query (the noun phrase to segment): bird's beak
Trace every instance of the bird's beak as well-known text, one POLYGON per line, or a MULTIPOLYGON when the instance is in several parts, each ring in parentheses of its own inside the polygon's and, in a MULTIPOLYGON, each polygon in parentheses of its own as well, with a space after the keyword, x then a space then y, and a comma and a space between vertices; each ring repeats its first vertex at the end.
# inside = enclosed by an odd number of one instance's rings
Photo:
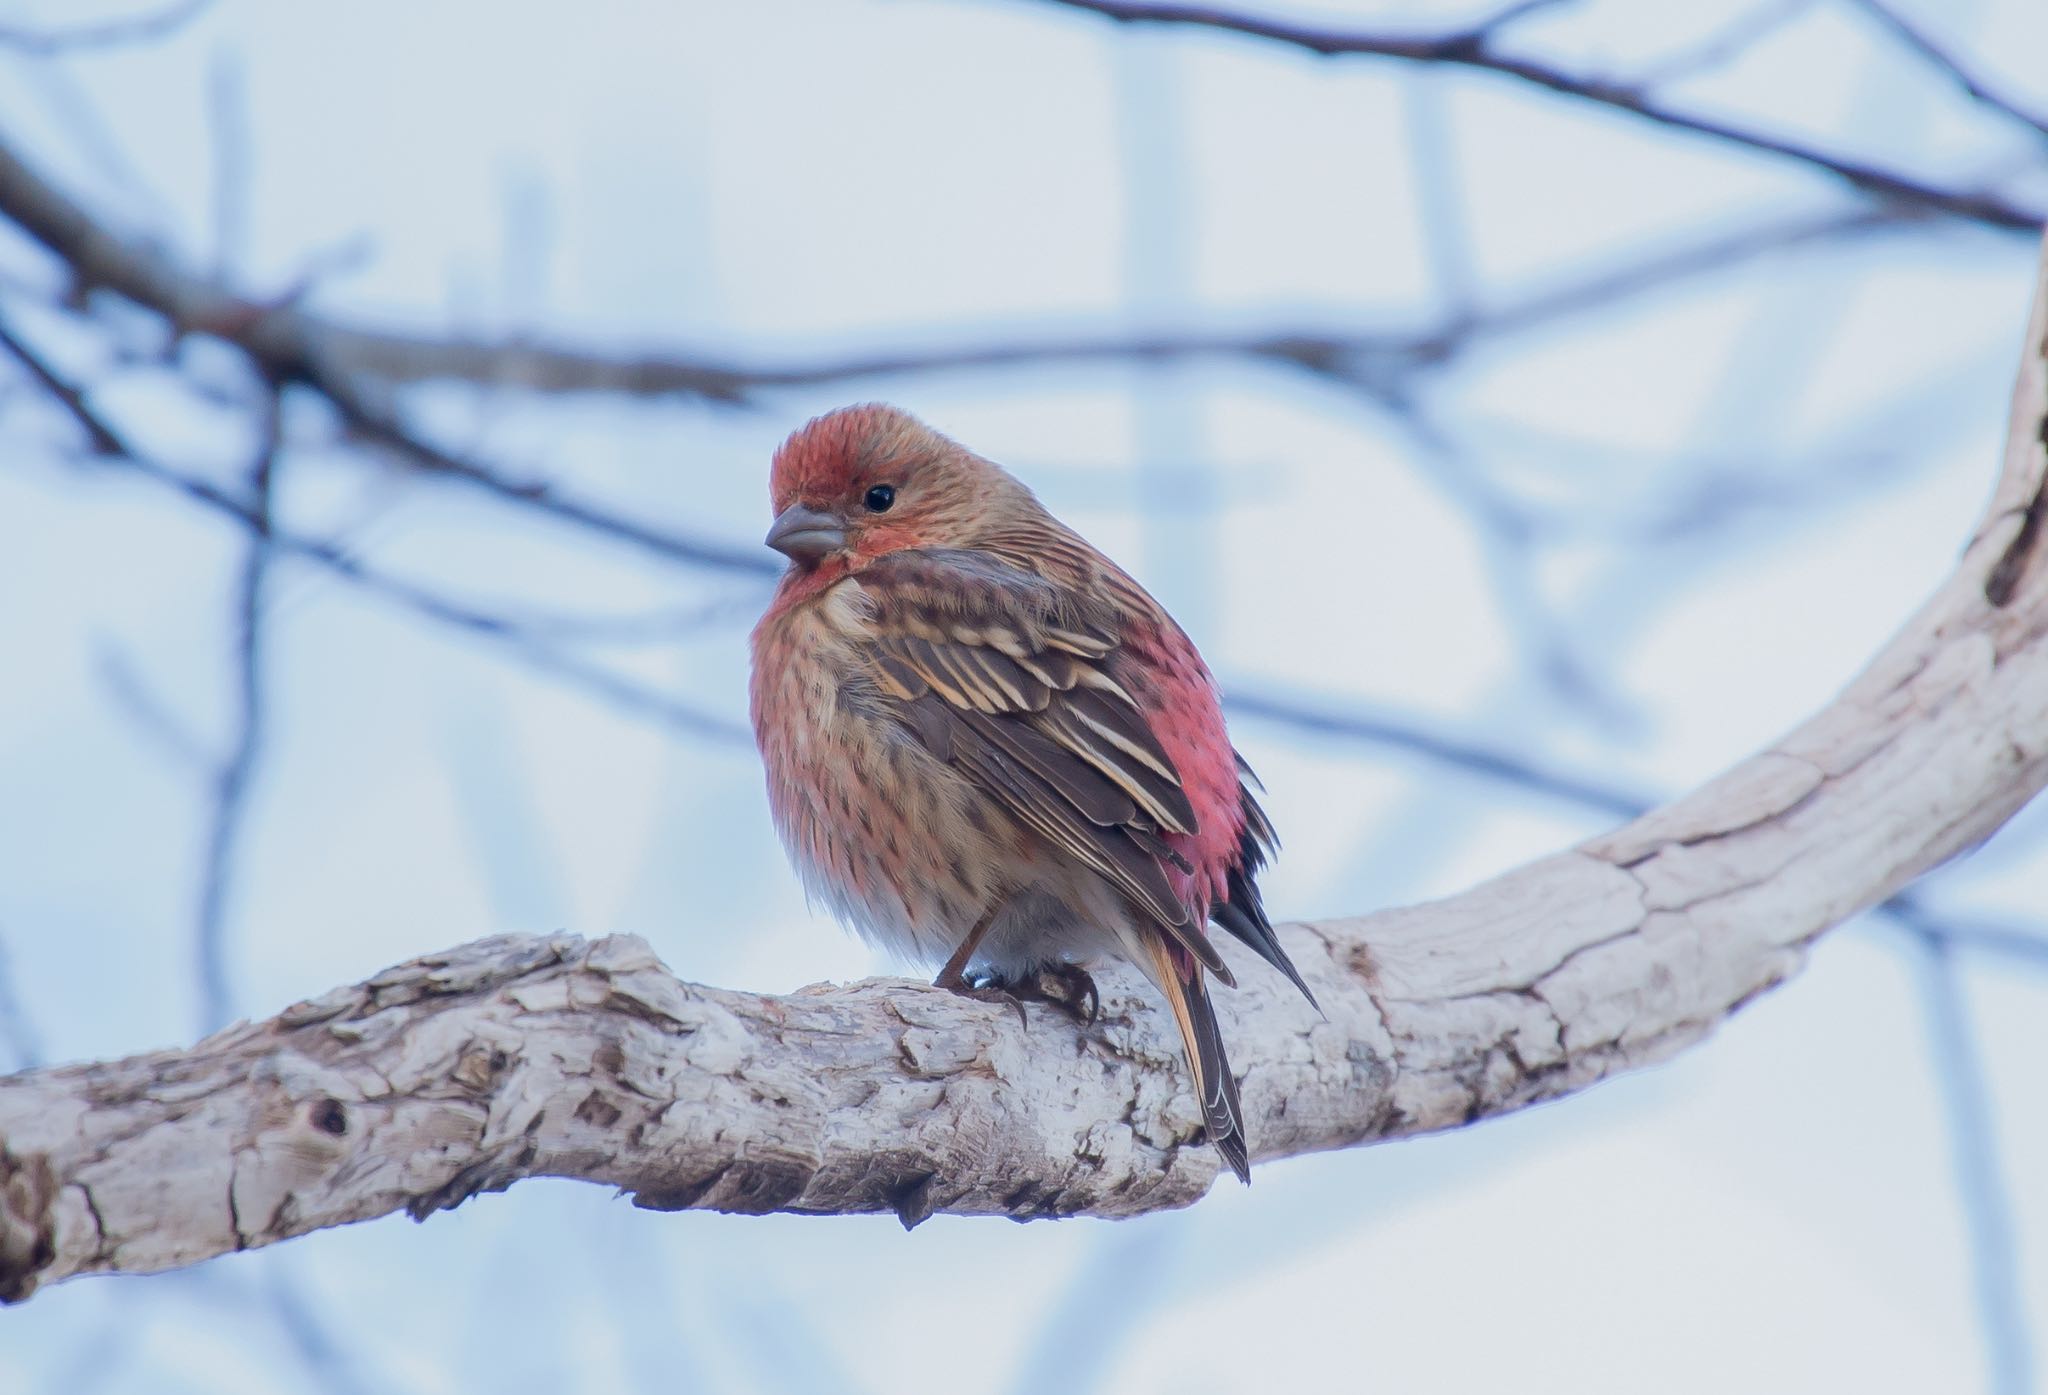
POLYGON ((836 515, 797 503, 788 507, 777 516, 765 538, 765 544, 796 561, 812 564, 847 545, 846 531, 844 521, 836 515))

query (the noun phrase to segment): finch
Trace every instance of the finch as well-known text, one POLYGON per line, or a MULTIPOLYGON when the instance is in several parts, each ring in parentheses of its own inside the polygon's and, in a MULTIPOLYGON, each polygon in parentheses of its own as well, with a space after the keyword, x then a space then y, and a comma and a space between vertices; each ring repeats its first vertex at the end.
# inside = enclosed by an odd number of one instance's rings
POLYGON ((1210 1141, 1242 1180, 1250 1181, 1245 1123, 1207 982, 1235 982, 1204 928, 1213 919, 1314 998, 1276 938, 1254 879, 1278 845, 1248 767, 1230 745, 1214 680, 1188 636, 1134 579, 1060 522, 1012 475, 897 409, 871 403, 837 410, 803 425, 776 451, 770 475, 774 522, 764 541, 790 562, 752 639, 751 711, 776 826, 806 887, 872 944, 940 968, 936 987, 1025 994, 1046 975, 1076 988, 1067 1005, 1095 997, 1083 964, 1106 954, 1132 961, 1158 989, 1178 1026, 1210 1141))

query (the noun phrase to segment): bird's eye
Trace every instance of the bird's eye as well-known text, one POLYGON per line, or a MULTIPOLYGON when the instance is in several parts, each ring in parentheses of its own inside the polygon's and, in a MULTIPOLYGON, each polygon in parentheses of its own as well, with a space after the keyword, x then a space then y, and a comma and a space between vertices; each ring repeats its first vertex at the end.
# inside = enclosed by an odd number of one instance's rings
POLYGON ((880 513, 888 511, 895 501, 896 493, 894 486, 880 483, 868 489, 864 497, 864 505, 869 512, 880 513))

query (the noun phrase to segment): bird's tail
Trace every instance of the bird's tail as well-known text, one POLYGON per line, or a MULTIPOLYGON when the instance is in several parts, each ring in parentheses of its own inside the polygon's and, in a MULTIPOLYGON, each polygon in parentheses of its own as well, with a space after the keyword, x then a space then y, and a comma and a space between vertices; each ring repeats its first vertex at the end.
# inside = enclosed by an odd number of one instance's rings
POLYGON ((1144 933, 1146 955, 1140 962, 1164 995, 1182 1035, 1186 1056, 1203 1109, 1208 1139, 1243 1182, 1250 1182, 1249 1155, 1237 1084, 1231 1072, 1202 967, 1189 952, 1160 933, 1144 933))

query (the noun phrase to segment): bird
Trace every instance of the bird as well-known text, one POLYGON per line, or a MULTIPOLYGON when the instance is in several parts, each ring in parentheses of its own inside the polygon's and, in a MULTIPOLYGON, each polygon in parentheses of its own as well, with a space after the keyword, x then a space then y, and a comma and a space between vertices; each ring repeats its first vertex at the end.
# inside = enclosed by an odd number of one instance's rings
POLYGON ((766 773, 770 813, 806 891, 877 948, 939 968, 933 985, 960 993, 1048 998, 1091 1018, 1100 1003, 1085 965, 1113 956, 1132 963, 1155 985, 1179 1030, 1208 1141, 1243 1182, 1251 1180, 1245 1119, 1208 983, 1236 984, 1205 927, 1213 921, 1316 1000, 1275 934, 1256 881, 1279 845, 1250 767, 1230 744, 1215 680, 1188 635, 1131 576, 1052 515, 1017 477, 893 406, 869 402, 829 411, 793 431, 774 454, 770 471, 772 524, 764 543, 789 561, 751 638, 750 714, 766 773))

